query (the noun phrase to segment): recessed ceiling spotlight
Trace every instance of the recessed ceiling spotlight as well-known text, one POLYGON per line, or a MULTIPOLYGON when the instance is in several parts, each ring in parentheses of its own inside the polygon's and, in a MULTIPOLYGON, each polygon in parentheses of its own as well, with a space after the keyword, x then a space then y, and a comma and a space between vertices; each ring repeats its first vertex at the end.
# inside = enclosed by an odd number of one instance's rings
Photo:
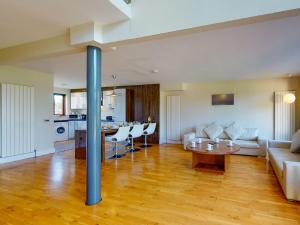
POLYGON ((159 70, 158 69, 154 69, 150 72, 154 73, 154 74, 159 72, 159 70))
POLYGON ((118 50, 117 49, 117 48, 118 47, 114 46, 110 48, 114 51, 118 50))

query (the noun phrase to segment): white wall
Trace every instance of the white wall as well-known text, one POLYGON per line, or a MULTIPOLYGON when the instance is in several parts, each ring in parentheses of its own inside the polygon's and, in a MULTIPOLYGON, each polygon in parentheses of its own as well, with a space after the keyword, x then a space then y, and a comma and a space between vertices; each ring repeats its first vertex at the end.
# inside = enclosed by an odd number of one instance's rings
POLYGON ((15 67, 5 66, 0 66, 0 82, 3 83, 17 84, 22 85, 31 86, 35 88, 35 120, 34 124, 35 134, 35 147, 37 151, 37 155, 40 155, 52 152, 54 152, 54 137, 53 114, 53 75, 45 73, 24 69, 15 67), (48 122, 44 121, 46 120, 51 120, 48 122))
POLYGON ((113 116, 113 119, 118 122, 122 122, 126 121, 126 89, 115 89, 115 92, 119 95, 114 97, 112 97, 108 95, 112 93, 112 91, 103 91, 103 106, 101 110, 101 118, 102 120, 106 120, 106 116, 113 116))
POLYGON ((273 138, 274 132, 274 103, 273 99, 275 91, 290 90, 295 90, 300 89, 298 85, 299 79, 295 78, 290 79, 286 78, 279 79, 257 80, 232 81, 207 83, 187 83, 185 91, 167 91, 161 90, 161 133, 160 137, 162 144, 166 139, 166 96, 171 95, 181 95, 181 134, 183 134, 193 130, 195 126, 200 124, 214 122, 226 125, 236 121, 242 126, 252 128, 252 127, 259 128, 260 132, 260 136, 267 138, 273 138), (211 102, 212 94, 228 94, 234 92, 235 102, 234 106, 212 106, 211 102))

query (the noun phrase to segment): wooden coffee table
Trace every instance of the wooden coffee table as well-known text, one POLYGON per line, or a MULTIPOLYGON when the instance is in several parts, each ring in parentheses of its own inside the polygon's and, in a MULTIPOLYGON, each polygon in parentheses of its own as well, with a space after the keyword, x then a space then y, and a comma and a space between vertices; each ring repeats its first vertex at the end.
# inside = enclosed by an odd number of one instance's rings
POLYGON ((190 143, 187 147, 188 150, 192 151, 192 166, 194 169, 208 171, 219 172, 224 173, 228 167, 229 161, 229 155, 233 153, 237 152, 240 150, 240 146, 233 144, 233 146, 227 146, 227 142, 221 142, 217 144, 212 142, 213 141, 205 141, 203 142, 198 144, 197 142, 196 147, 192 147, 190 143), (207 148, 207 144, 210 144, 214 144, 213 149, 212 151, 208 151, 207 148))

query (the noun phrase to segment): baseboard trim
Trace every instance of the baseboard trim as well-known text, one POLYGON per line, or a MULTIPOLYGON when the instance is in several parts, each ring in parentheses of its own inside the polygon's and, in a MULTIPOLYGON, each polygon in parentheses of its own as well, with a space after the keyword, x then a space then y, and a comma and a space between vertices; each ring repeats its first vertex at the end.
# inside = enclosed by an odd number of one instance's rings
POLYGON ((181 140, 175 141, 171 140, 167 140, 167 142, 165 143, 170 144, 182 144, 182 141, 181 140))
MULTIPOLYGON (((28 153, 20 155, 12 156, 10 157, 0 158, 0 164, 9 163, 9 162, 13 162, 26 159, 33 158, 35 157, 35 153, 33 152, 29 153, 28 153)), ((37 157, 43 156, 49 154, 51 154, 55 152, 55 149, 53 148, 51 148, 47 150, 37 151, 36 154, 37 157)))

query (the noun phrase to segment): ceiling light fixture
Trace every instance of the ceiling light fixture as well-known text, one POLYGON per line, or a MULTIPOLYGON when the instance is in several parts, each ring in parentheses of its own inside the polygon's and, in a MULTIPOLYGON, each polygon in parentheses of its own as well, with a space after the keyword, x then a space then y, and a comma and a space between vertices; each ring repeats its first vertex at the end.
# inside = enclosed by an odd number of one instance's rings
POLYGON ((154 74, 159 72, 159 70, 158 69, 154 69, 150 72, 154 73, 154 74))
POLYGON ((114 84, 112 93, 107 95, 107 96, 114 97, 120 96, 121 94, 116 93, 115 89, 116 90, 115 82, 117 78, 117 76, 116 75, 112 75, 113 81, 113 86, 114 84))

